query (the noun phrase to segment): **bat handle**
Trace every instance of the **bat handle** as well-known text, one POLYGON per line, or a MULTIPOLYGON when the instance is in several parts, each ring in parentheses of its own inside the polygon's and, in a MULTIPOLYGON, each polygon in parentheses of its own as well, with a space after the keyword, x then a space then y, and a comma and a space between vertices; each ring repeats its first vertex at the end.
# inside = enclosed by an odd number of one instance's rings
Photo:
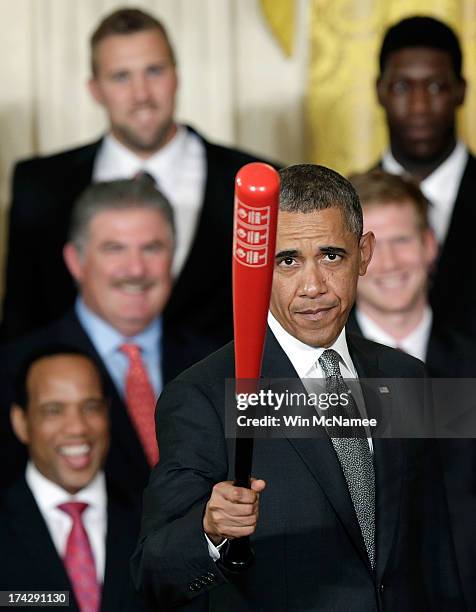
POLYGON ((220 563, 223 568, 228 572, 233 573, 241 573, 250 567, 254 561, 255 555, 248 536, 237 538, 238 539, 228 540, 224 545, 225 549, 222 553, 220 563))
MULTIPOLYGON (((255 559, 255 554, 248 536, 229 540, 224 545, 224 549, 221 554, 220 563, 225 570, 232 573, 239 573, 249 568, 255 559)), ((253 450, 253 438, 236 438, 235 459, 235 486, 250 488, 250 480, 253 450)))

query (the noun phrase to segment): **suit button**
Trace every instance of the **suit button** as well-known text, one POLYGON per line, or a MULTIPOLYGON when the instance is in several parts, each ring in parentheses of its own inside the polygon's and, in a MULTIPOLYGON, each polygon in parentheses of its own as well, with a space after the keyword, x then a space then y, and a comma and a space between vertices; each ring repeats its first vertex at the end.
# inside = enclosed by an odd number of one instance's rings
POLYGON ((379 584, 379 587, 378 587, 381 594, 384 592, 384 584, 383 583, 379 584))
POLYGON ((190 582, 189 589, 192 591, 197 591, 201 589, 202 587, 202 585, 200 581, 198 580, 194 580, 191 584, 190 582))

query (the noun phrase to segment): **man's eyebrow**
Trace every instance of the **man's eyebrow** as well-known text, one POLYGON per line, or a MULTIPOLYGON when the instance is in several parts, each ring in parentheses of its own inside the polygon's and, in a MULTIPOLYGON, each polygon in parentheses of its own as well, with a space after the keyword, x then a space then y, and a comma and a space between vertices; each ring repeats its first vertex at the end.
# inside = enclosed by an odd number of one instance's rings
MULTIPOLYGON (((319 252, 323 254, 338 254, 345 255, 349 253, 345 248, 336 246, 328 245, 318 247, 319 252)), ((283 250, 275 254, 275 259, 280 259, 288 257, 297 257, 301 252, 297 249, 290 249, 288 250, 283 250)))
POLYGON ((334 246, 328 245, 330 246, 323 246, 319 247, 319 251, 324 254, 343 254, 343 255, 348 253, 346 249, 341 247, 334 246))
POLYGON ((279 252, 275 254, 275 259, 279 259, 289 257, 296 257, 299 253, 299 251, 295 249, 291 249, 293 250, 284 250, 279 252))

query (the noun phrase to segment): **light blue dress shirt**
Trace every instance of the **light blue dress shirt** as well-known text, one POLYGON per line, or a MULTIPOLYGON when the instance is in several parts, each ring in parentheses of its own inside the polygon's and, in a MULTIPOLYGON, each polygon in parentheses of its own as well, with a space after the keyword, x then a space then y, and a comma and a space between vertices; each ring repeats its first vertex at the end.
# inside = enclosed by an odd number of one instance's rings
POLYGON ((90 310, 85 304, 82 298, 78 297, 75 304, 76 315, 106 367, 115 385, 121 396, 125 397, 125 379, 129 366, 129 358, 119 350, 120 346, 126 343, 137 344, 140 348, 143 361, 147 370, 150 382, 154 390, 156 397, 158 397, 163 387, 162 369, 162 320, 158 317, 138 335, 131 337, 125 337, 108 323, 90 310))

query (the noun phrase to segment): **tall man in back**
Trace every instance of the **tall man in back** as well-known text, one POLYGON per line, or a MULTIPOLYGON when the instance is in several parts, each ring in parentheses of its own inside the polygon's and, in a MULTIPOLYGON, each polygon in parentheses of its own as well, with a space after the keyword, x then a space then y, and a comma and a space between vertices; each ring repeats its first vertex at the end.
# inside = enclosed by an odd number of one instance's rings
POLYGON ((213 337, 217 348, 231 338, 231 272, 228 259, 231 248, 234 177, 241 166, 256 159, 245 153, 210 143, 192 129, 178 124, 174 117, 177 86, 176 58, 164 26, 152 16, 137 9, 121 9, 105 17, 91 37, 91 77, 89 85, 93 97, 106 110, 110 130, 101 140, 83 147, 51 156, 31 159, 18 164, 14 172, 6 277, 6 286, 1 333, 3 338, 12 338, 61 316, 74 300, 74 286, 61 258, 73 203, 89 183, 131 177, 142 171, 150 174, 170 201, 176 214, 177 244, 174 266, 174 288, 164 318, 172 324, 183 323, 213 337), (214 265, 204 273, 204 263, 214 259, 214 265), (193 294, 193 309, 189 304, 193 294))
MULTIPOLYGON (((161 455, 145 493, 141 537, 133 562, 133 575, 149 601, 159 609, 199 609, 240 612, 391 612, 438 612, 463 610, 437 461, 433 441, 381 439, 367 435, 345 438, 325 434, 319 438, 294 437, 281 430, 276 438, 255 438, 251 490, 233 486, 233 440, 225 437, 225 381, 234 375, 234 348, 231 343, 184 373, 163 390, 156 412, 161 455), (252 566, 236 576, 226 569, 221 558, 225 539, 251 535, 257 558, 252 566)), ((422 378, 423 365, 407 355, 345 332, 344 327, 353 304, 358 276, 365 274, 373 249, 374 235, 362 232, 362 213, 358 197, 349 182, 333 171, 320 166, 298 165, 282 170, 275 264, 262 373, 264 379, 321 379, 327 386, 344 385, 344 378, 422 378)), ((370 411, 366 393, 349 404, 356 419, 370 411)))
POLYGON ((472 247, 471 229, 476 223, 476 161, 456 134, 456 113, 464 101, 466 84, 462 74, 462 55, 458 39, 448 25, 429 17, 410 17, 392 26, 385 34, 380 53, 380 73, 377 83, 378 99, 385 112, 389 133, 390 145, 380 161, 382 168, 389 173, 410 175, 420 182, 422 191, 430 202, 429 219, 438 241, 439 251, 431 287, 430 298, 436 319, 476 335, 476 286, 470 279, 476 275, 476 252, 472 247), (458 300, 449 288, 458 286, 458 300))

